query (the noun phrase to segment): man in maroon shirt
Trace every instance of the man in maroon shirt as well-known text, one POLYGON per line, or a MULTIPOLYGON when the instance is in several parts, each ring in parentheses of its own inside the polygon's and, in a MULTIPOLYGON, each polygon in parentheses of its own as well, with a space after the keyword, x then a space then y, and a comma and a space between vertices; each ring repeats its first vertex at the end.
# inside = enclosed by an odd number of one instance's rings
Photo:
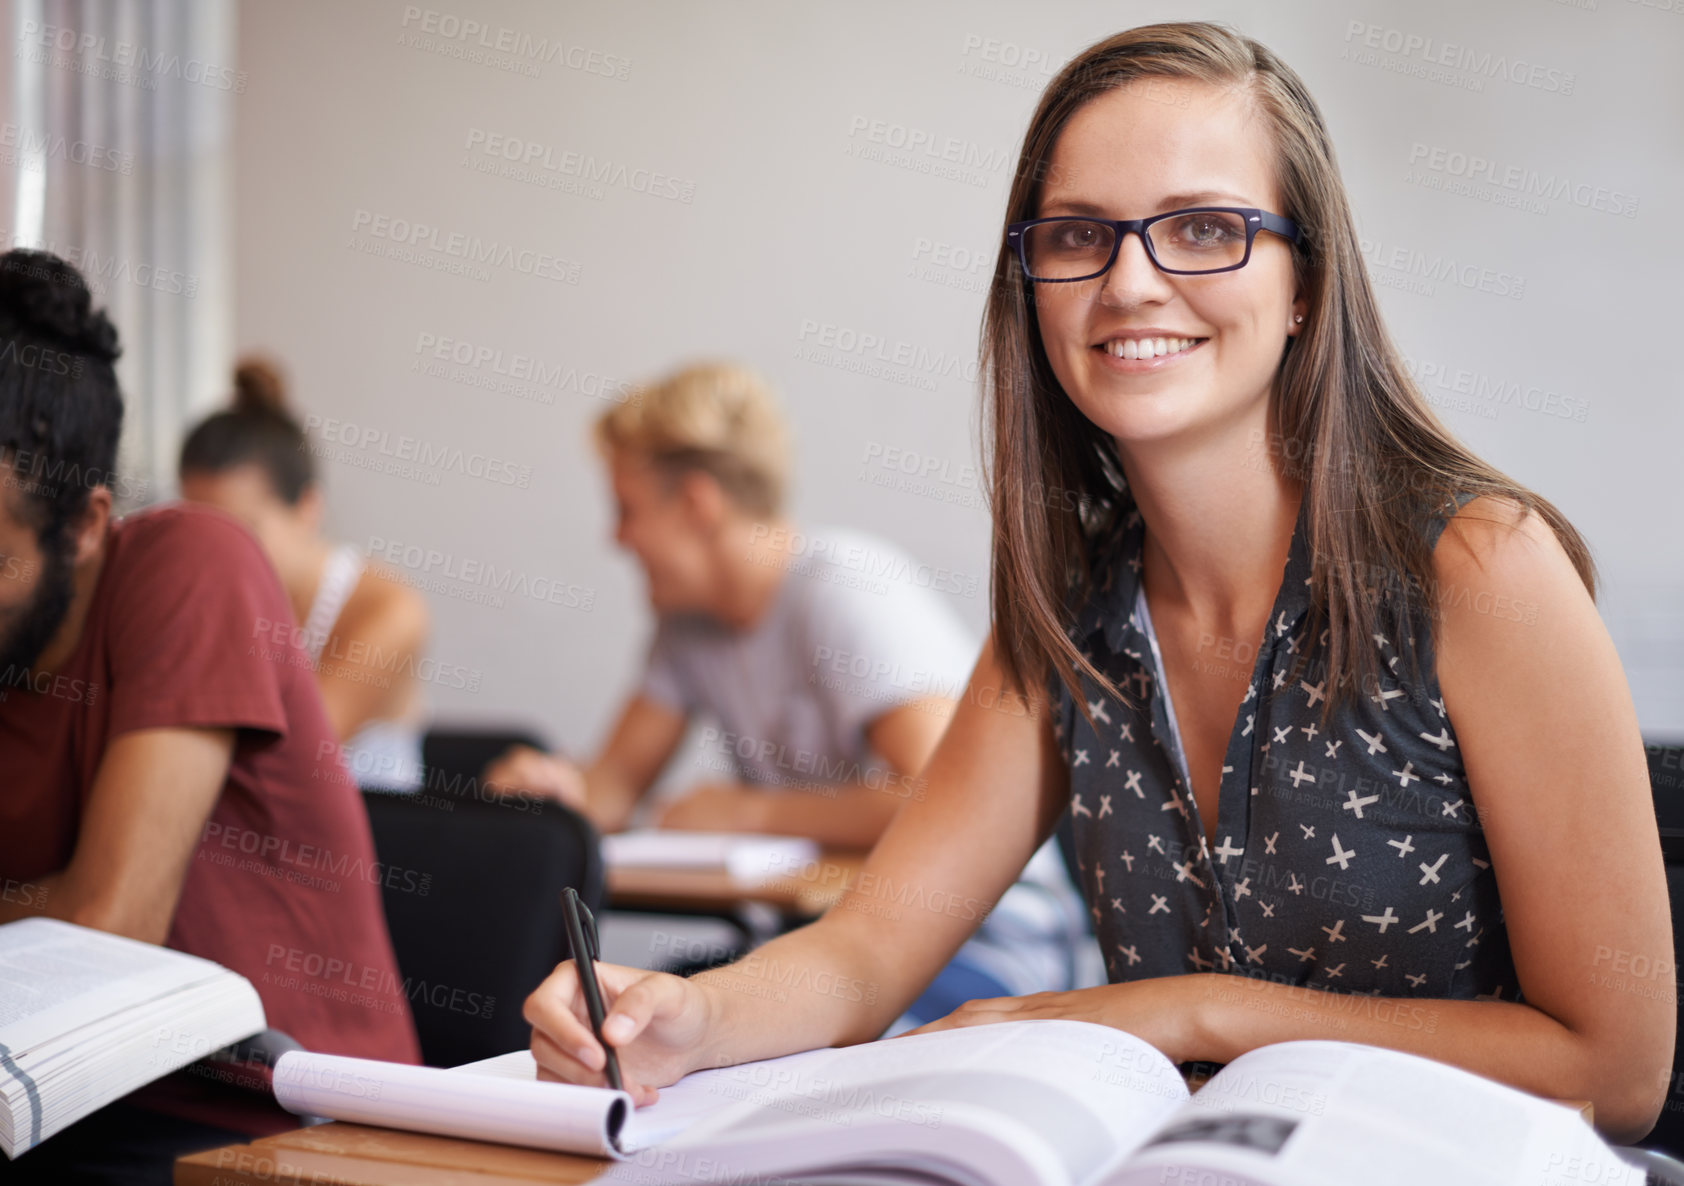
POLYGON ((0 923, 37 912, 187 951, 219 962, 253 981, 270 1023, 312 1050, 411 1062, 419 1058, 413 1023, 385 926, 379 885, 393 872, 377 864, 360 796, 342 764, 283 590, 255 541, 235 521, 205 509, 171 505, 112 520, 113 467, 123 408, 113 368, 118 337, 74 269, 46 253, 15 250, 0 256, 0 923))

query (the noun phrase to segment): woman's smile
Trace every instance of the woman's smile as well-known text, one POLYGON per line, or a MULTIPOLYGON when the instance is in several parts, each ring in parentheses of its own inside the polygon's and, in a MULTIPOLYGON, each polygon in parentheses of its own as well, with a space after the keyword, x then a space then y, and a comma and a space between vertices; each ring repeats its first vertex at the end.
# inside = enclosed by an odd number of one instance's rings
POLYGON ((1119 373, 1131 374, 1155 371, 1174 366, 1198 352, 1209 339, 1202 337, 1130 333, 1113 336, 1091 347, 1102 357, 1101 365, 1119 373))

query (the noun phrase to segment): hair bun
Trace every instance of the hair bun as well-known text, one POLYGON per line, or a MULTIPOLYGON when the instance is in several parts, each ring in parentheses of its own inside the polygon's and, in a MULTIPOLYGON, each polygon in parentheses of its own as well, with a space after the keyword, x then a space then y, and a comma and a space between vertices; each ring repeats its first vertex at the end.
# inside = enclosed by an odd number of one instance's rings
POLYGON ((121 353, 117 331, 103 311, 95 310, 87 283, 76 269, 51 252, 16 248, 0 256, 0 304, 14 324, 55 340, 65 350, 112 364, 121 353))
POLYGON ((240 360, 234 372, 234 390, 232 405, 237 412, 270 414, 290 418, 287 406, 284 381, 278 366, 262 357, 249 356, 240 360))

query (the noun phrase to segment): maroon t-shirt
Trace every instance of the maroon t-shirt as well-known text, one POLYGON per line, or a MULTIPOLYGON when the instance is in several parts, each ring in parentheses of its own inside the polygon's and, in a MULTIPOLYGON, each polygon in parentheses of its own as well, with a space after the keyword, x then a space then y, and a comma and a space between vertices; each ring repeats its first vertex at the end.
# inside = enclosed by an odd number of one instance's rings
POLYGON ((376 862, 361 796, 342 764, 307 657, 296 643, 290 604, 264 554, 240 524, 213 510, 176 504, 127 516, 111 525, 97 585, 77 649, 54 678, 0 672, 0 883, 27 894, 27 882, 67 866, 100 762, 113 737, 163 726, 236 729, 232 764, 188 868, 166 945, 213 960, 249 978, 262 999, 269 1024, 315 1051, 408 1062, 420 1059, 413 1021, 385 925, 379 882, 391 872, 376 862))

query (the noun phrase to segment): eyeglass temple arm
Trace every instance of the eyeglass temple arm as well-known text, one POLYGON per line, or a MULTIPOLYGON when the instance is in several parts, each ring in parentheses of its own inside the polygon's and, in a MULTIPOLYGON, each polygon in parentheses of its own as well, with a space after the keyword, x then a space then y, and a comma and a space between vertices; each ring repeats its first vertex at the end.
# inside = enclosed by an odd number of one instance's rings
POLYGON ((1260 209, 1257 213, 1259 220, 1259 227, 1296 243, 1302 239, 1302 231, 1292 220, 1260 209))

